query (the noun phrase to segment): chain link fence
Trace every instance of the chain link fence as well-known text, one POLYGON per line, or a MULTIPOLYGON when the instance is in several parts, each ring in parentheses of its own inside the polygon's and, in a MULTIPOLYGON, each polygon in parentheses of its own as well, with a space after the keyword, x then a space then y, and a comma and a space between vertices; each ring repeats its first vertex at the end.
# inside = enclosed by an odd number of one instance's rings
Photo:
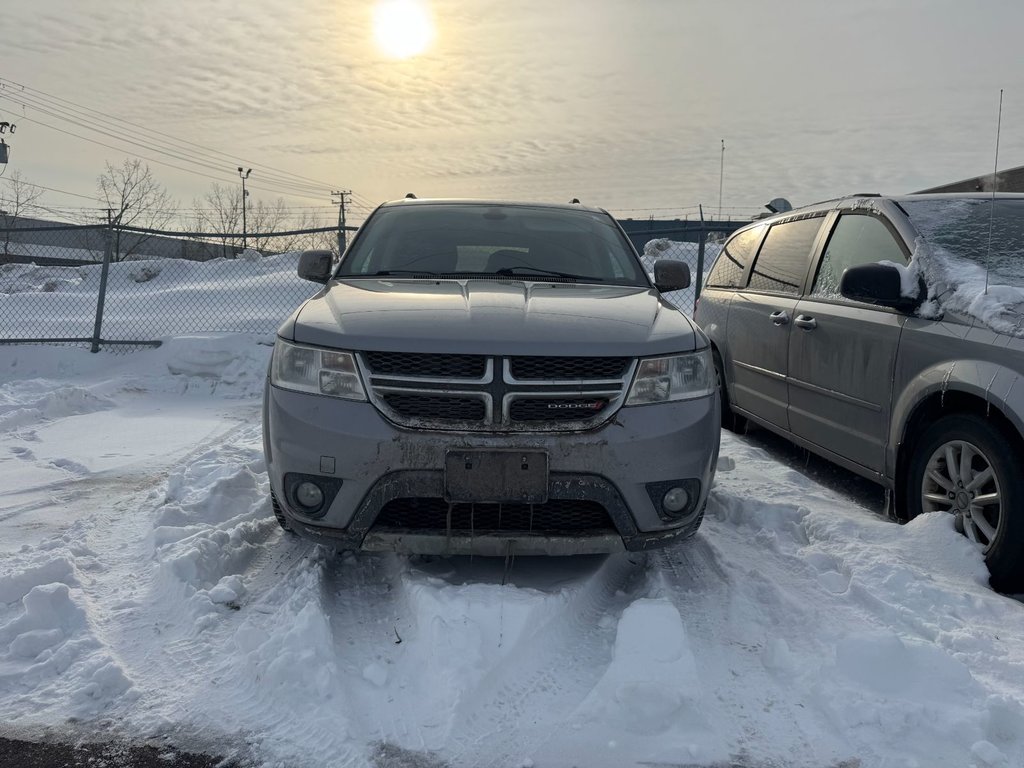
POLYGON ((692 314, 705 278, 730 233, 750 222, 740 221, 735 222, 682 222, 677 226, 666 226, 663 222, 653 227, 636 227, 637 222, 623 222, 628 235, 641 254, 641 260, 645 269, 653 280, 654 264, 658 259, 669 259, 685 262, 691 269, 691 286, 684 290, 668 292, 664 296, 681 311, 687 314, 692 314))
POLYGON ((295 274, 299 252, 307 248, 327 249, 339 255, 344 232, 336 227, 248 234, 244 250, 240 235, 170 232, 112 225, 0 228, 0 343, 33 342, 88 343, 95 352, 102 345, 155 345, 164 337, 193 333, 224 332, 270 333, 316 288, 295 274))
MULTIPOLYGON (((238 234, 169 232, 115 225, 63 225, 41 226, 33 225, 0 229, 0 343, 86 343, 95 351, 103 345, 157 345, 163 338, 185 334, 227 332, 270 334, 316 287, 296 275, 297 257, 303 249, 327 249, 340 256, 347 229, 334 227, 250 234, 244 239, 238 234)), ((704 277, 726 236, 745 222, 703 224, 682 221, 677 228, 646 228, 627 233, 640 250, 645 269, 653 276, 654 262, 664 257, 689 263, 693 281, 689 289, 668 293, 668 297, 682 312, 691 313, 704 277)))

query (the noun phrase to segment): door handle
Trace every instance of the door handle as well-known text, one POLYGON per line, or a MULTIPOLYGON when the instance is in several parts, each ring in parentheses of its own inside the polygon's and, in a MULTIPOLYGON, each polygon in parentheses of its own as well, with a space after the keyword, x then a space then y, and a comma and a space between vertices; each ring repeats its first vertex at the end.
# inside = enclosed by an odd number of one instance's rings
POLYGON ((812 330, 816 328, 817 324, 815 318, 801 314, 795 319, 794 324, 799 327, 805 330, 812 330))
POLYGON ((788 314, 783 309, 770 314, 769 316, 775 326, 782 326, 788 324, 789 320, 788 314))

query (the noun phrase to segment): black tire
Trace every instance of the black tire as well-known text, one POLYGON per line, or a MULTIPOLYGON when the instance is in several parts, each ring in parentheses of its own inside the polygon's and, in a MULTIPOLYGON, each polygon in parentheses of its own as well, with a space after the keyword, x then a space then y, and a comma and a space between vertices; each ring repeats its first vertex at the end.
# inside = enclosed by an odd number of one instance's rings
POLYGON ((748 422, 746 418, 737 414, 733 411, 729 402, 727 388, 724 376, 724 368, 719 354, 716 349, 713 354, 716 377, 719 392, 721 420, 721 426, 730 431, 741 434, 745 433, 748 422))
POLYGON ((282 510, 278 500, 273 491, 271 491, 271 502, 274 515, 281 528, 285 531, 291 533, 292 530, 282 510))
POLYGON ((990 572, 990 584, 997 592, 1024 593, 1024 479, 1019 470, 1022 458, 1018 437, 989 419, 969 414, 943 416, 927 427, 913 445, 904 484, 906 507, 909 518, 928 511, 940 511, 948 504, 948 511, 958 516, 957 526, 984 547, 986 563, 990 572), (967 483, 961 478, 964 445, 968 450, 967 483), (980 481, 990 468, 992 477, 973 489, 970 477, 980 481), (972 499, 998 499, 998 503, 978 505, 972 499), (954 470, 950 473, 948 456, 953 456, 954 470), (941 497, 952 493, 954 498, 947 501, 941 497), (939 485, 939 478, 952 487, 939 485), (948 445, 954 453, 944 453, 948 445), (931 474, 926 475, 933 460, 931 474))

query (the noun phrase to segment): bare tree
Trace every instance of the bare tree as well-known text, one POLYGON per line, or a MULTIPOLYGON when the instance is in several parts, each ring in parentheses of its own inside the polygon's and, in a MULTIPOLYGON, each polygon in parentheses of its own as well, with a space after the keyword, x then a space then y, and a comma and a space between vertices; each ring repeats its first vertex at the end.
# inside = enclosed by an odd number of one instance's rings
POLYGON ((195 231, 203 233, 216 233, 224 236, 218 244, 222 257, 233 257, 241 245, 242 215, 242 193, 240 188, 221 184, 214 182, 204 197, 193 201, 195 231))
POLYGON ((173 218, 175 203, 167 191, 153 176, 149 166, 138 159, 126 159, 119 167, 106 162, 105 172, 98 178, 99 195, 110 212, 111 221, 114 225, 113 260, 120 261, 139 253, 152 236, 144 233, 124 232, 120 227, 129 226, 157 229, 165 228, 173 218))
POLYGON ((39 213, 37 202, 43 193, 44 189, 30 183, 21 175, 20 171, 14 171, 0 187, 0 226, 3 230, 3 254, 8 255, 11 251, 11 242, 12 230, 19 218, 39 213))
MULTIPOLYGON (((240 250, 243 239, 242 191, 240 187, 220 184, 214 182, 204 197, 193 202, 196 231, 222 235, 222 252, 224 256, 233 256, 240 250)), ((283 198, 279 198, 271 204, 261 199, 249 203, 244 221, 248 236, 265 235, 288 228, 289 211, 283 198)), ((264 251, 281 249, 277 238, 263 238, 256 240, 256 249, 264 251)))
MULTIPOLYGON (((259 199, 249 209, 248 214, 249 230, 250 234, 259 234, 264 235, 276 232, 290 230, 292 227, 289 221, 290 215, 284 200, 279 197, 276 201, 269 203, 259 199)), ((255 241, 257 248, 262 251, 275 251, 284 250, 282 244, 285 239, 274 237, 270 238, 264 237, 255 241)))

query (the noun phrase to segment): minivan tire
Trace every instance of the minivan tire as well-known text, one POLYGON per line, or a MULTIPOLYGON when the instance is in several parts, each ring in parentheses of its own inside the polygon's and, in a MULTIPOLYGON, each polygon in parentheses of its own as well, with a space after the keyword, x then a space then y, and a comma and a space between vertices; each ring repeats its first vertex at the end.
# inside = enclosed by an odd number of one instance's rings
POLYGON ((929 510, 924 499, 924 482, 929 463, 944 445, 968 444, 980 452, 979 461, 984 461, 992 471, 999 494, 1000 516, 995 534, 984 557, 990 572, 990 585, 998 591, 1008 593, 1024 593, 1024 479, 1019 471, 1022 459, 1018 439, 989 419, 969 414, 956 414, 942 417, 927 427, 913 447, 905 482, 907 510, 911 517, 929 510))
POLYGON ((732 409, 729 400, 724 374, 724 368, 719 353, 714 349, 713 356, 717 383, 719 391, 721 422, 722 427, 730 431, 741 434, 745 432, 748 423, 746 418, 735 413, 732 409))

